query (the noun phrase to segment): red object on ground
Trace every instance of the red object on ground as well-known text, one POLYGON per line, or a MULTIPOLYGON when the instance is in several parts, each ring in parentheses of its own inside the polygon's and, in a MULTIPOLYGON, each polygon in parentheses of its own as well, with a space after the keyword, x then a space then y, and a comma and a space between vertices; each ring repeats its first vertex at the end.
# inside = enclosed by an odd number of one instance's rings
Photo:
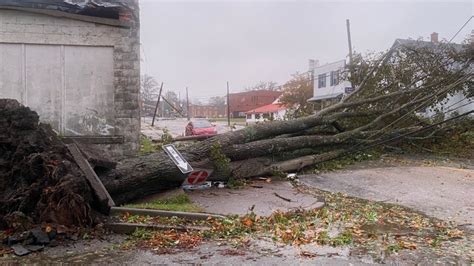
POLYGON ((187 182, 192 185, 199 184, 205 182, 207 178, 209 175, 207 171, 197 171, 190 173, 187 179, 187 182))

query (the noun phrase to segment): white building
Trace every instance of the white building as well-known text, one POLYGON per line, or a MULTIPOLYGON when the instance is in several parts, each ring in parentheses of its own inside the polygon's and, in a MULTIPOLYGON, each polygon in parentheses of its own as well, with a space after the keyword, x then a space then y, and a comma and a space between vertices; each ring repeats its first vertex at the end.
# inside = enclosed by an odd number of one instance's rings
POLYGON ((249 124, 253 123, 269 121, 274 120, 284 120, 287 111, 287 107, 280 103, 279 104, 277 99, 274 103, 257 108, 246 112, 246 123, 249 124))
POLYGON ((321 108, 340 100, 344 95, 352 92, 352 86, 350 82, 346 80, 342 79, 343 75, 346 70, 346 65, 345 60, 342 60, 316 67, 315 67, 313 71, 314 82, 313 86, 314 88, 313 97, 308 100, 310 102, 321 103, 321 108))
MULTIPOLYGON (((448 117, 457 113, 462 114, 474 110, 474 96, 469 93, 469 88, 467 87, 462 91, 457 91, 457 92, 448 94, 447 97, 435 105, 431 106, 419 113, 425 117, 433 117, 437 113, 444 113, 444 115, 448 117)), ((438 39, 438 33, 432 32, 430 41, 415 40, 407 39, 396 39, 391 49, 397 49, 401 50, 407 48, 416 48, 423 47, 435 50, 438 49, 443 49, 438 39)), ((448 45, 458 51, 466 48, 462 44, 450 43, 448 45)), ((458 68, 461 64, 455 63, 451 66, 454 68, 458 68)), ((469 70, 474 71, 472 67, 469 70)))

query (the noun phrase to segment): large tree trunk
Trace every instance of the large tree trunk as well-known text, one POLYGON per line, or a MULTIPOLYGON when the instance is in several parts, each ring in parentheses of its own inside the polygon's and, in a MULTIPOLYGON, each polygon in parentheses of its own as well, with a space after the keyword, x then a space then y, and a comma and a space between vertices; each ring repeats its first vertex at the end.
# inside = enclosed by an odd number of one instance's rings
MULTIPOLYGON (((196 169, 209 169, 214 171, 209 180, 227 180, 231 178, 245 178, 299 170, 315 164, 395 141, 399 141, 405 137, 431 137, 434 131, 442 130, 444 124, 439 123, 426 126, 426 121, 418 116, 417 112, 444 99, 447 94, 472 89, 473 74, 471 70, 472 57, 463 64, 452 66, 453 61, 433 59, 439 57, 440 51, 428 53, 426 62, 420 59, 420 53, 415 53, 412 57, 400 57, 397 65, 386 70, 387 55, 376 61, 363 77, 353 93, 338 103, 305 117, 283 121, 273 121, 250 126, 244 129, 216 136, 181 149, 183 156, 196 169), (404 60, 410 64, 403 65, 404 60)), ((18 103, 0 102, 0 161, 0 227, 9 221, 6 217, 16 211, 22 211, 37 222, 68 223, 78 225, 93 224, 92 213, 97 207, 92 193, 78 167, 64 145, 52 131, 38 125, 38 116, 18 103)), ((180 186, 187 176, 181 173, 165 152, 159 152, 120 160, 115 169, 97 173, 116 204, 123 204, 163 190, 180 186)), ((441 123, 454 121, 447 119, 441 123)), ((365 69, 361 63, 358 68, 365 69)))

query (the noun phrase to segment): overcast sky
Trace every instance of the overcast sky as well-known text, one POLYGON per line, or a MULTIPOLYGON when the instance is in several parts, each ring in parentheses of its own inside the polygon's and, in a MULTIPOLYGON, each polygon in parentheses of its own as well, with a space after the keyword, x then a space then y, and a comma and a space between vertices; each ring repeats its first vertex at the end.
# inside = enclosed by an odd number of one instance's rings
MULTIPOLYGON (((348 53, 348 49, 345 20, 350 19, 353 48, 358 52, 381 51, 389 48, 396 38, 417 38, 422 37, 428 40, 431 32, 437 31, 441 39, 450 39, 474 13, 474 0, 458 1, 278 1, 175 1, 171 2, 148 0, 141 0, 142 74, 148 74, 165 83, 165 89, 174 90, 184 96, 185 86, 189 87, 190 98, 199 99, 225 95, 226 80, 230 82, 231 92, 237 92, 260 81, 274 81, 281 84, 288 80, 293 73, 307 71, 309 58, 318 59, 321 64, 344 59, 348 53)), ((474 27, 474 18, 453 42, 459 42, 466 38, 474 27)))

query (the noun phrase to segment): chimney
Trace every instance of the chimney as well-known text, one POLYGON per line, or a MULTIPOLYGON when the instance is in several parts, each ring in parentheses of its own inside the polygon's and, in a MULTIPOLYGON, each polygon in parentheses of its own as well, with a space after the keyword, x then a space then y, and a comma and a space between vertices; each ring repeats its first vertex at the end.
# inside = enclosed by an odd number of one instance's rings
POLYGON ((438 38, 438 34, 437 32, 433 32, 431 35, 431 42, 433 43, 437 43, 439 42, 438 38))

